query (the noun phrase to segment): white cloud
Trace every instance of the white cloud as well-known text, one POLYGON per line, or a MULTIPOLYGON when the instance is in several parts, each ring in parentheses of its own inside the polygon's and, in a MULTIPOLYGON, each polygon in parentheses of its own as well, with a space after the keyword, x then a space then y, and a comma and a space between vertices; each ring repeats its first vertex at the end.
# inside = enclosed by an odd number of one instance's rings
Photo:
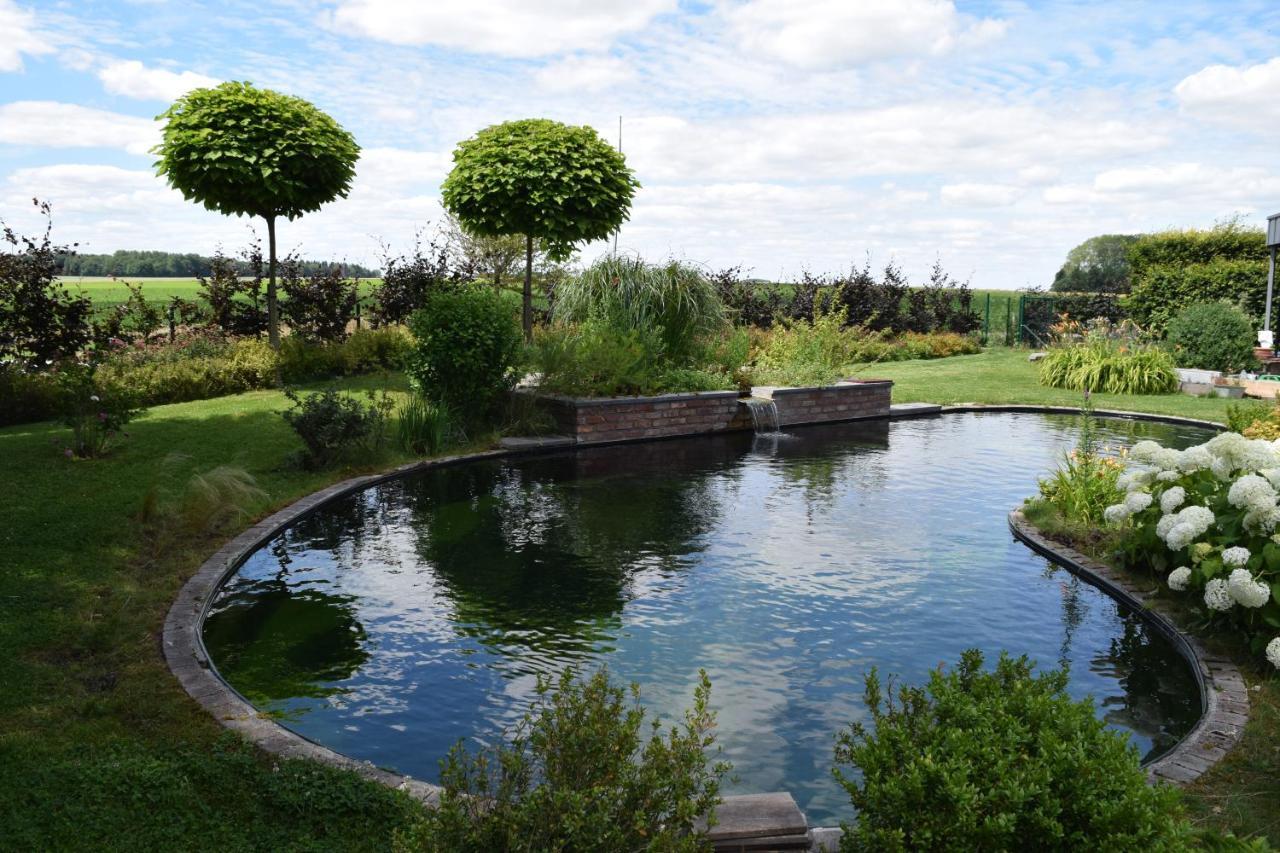
POLYGON ((149 68, 134 59, 111 62, 98 70, 97 74, 107 92, 133 98, 172 101, 193 89, 213 86, 221 82, 214 78, 190 71, 175 72, 160 68, 149 68))
POLYGON ((0 105, 0 143, 36 146, 43 148, 78 147, 118 148, 133 154, 144 154, 161 139, 156 121, 72 104, 49 101, 18 101, 0 105))
POLYGON ((1280 177, 1269 170, 1255 167, 1221 167, 1188 162, 1112 169, 1098 173, 1089 184, 1065 184, 1047 188, 1042 197, 1050 204, 1142 205, 1171 206, 1192 203, 1223 213, 1235 211, 1250 212, 1280 194, 1280 177))
POLYGON ((11 0, 0 0, 0 72, 14 72, 23 70, 23 55, 37 55, 50 53, 54 49, 48 38, 39 32, 36 25, 36 16, 31 12, 19 6, 11 0))
POLYGON ((1001 207, 1013 204, 1022 194, 1022 190, 1015 186, 1001 184, 979 183, 958 183, 941 186, 940 197, 944 203, 955 206, 988 207, 1001 207))
POLYGON ((398 0, 343 0, 324 20, 329 28, 339 32, 353 32, 398 45, 437 45, 471 52, 523 57, 547 56, 565 51, 607 47, 616 37, 642 29, 657 15, 675 8, 674 0, 551 0, 535 3, 524 0, 435 0, 418 4, 398 0))
POLYGON ((567 58, 544 66, 535 73, 535 80, 541 88, 554 92, 599 92, 629 81, 634 77, 633 66, 617 58, 606 56, 579 56, 567 58))
POLYGON ((942 54, 964 45, 978 44, 1003 35, 1006 23, 993 19, 973 20, 958 13, 952 0, 759 0, 752 0, 727 11, 731 32, 747 52, 759 52, 803 68, 846 67, 898 57, 942 54))
POLYGON ((1274 135, 1276 119, 1280 119, 1280 56, 1267 62, 1243 67, 1220 65, 1209 66, 1181 80, 1175 87, 1174 91, 1183 109, 1189 113, 1209 118, 1224 120, 1234 124, 1253 125, 1274 135))

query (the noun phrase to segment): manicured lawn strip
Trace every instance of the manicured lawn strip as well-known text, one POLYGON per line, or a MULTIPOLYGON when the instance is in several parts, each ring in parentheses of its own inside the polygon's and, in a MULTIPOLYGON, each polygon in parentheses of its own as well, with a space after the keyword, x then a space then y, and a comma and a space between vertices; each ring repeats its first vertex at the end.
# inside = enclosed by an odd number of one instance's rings
MULTIPOLYGON (((192 474, 228 464, 245 468, 270 497, 261 514, 353 472, 307 473, 285 462, 302 445, 276 412, 287 405, 282 393, 270 391, 155 408, 129 426, 130 437, 107 459, 72 462, 62 457, 63 428, 47 423, 0 429, 0 624, 0 845, 12 849, 272 849, 281 848, 386 849, 393 829, 417 808, 398 793, 308 763, 278 762, 240 746, 184 694, 165 666, 159 650, 160 625, 180 585, 229 533, 188 541, 164 553, 153 553, 135 520, 149 489, 182 486, 192 474)), ((343 383, 348 387, 404 388, 402 377, 368 377, 343 383)), ((390 453, 381 467, 402 460, 390 453)))
MULTIPOLYGON (((893 399, 895 403, 909 402, 1007 404, 1027 404, 1057 406, 1080 406, 1082 399, 1081 393, 1041 386, 1037 380, 1037 365, 1028 361, 1029 350, 1013 348, 992 348, 983 353, 936 360, 899 362, 859 366, 854 375, 863 378, 886 378, 894 380, 893 399)), ((1131 411, 1225 422, 1228 400, 1216 397, 1196 397, 1180 394, 1143 396, 1099 394, 1091 395, 1095 408, 1131 411)))

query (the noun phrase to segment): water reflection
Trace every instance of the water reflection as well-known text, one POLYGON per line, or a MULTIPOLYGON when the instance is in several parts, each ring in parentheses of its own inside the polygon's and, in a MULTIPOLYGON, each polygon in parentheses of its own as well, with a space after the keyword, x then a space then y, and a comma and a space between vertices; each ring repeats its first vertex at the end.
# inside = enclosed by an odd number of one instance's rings
MULTIPOLYGON (((247 561, 209 618, 205 640, 223 675, 267 710, 292 712, 295 729, 340 751, 428 779, 457 737, 492 740, 528 706, 536 674, 601 663, 643 687, 645 702, 660 715, 674 715, 688 699, 699 667, 711 675, 722 743, 742 782, 734 791, 791 790, 815 821, 839 820, 847 805, 829 775, 833 733, 863 716, 862 679, 871 665, 915 683, 971 646, 993 657, 1002 649, 1069 670, 1072 695, 1097 697, 1100 713, 1149 756, 1166 748, 1196 717, 1194 682, 1168 643, 1099 591, 1038 559, 1008 535, 1004 513, 1035 489, 1035 481, 1075 440, 1073 418, 983 414, 894 423, 870 422, 795 429, 767 447, 748 434, 620 446, 455 466, 370 488, 300 522, 247 561)), ((1112 424, 1103 433, 1115 443, 1150 437, 1177 446, 1205 439, 1204 432, 1151 424, 1112 424)))

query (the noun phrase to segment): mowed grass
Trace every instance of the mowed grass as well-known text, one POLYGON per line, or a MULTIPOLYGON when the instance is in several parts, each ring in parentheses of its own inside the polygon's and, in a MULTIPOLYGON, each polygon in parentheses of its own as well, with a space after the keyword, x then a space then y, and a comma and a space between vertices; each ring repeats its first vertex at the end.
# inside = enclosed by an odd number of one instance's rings
MULTIPOLYGON (((159 487, 180 488, 192 474, 228 464, 246 469, 268 496, 254 512, 263 513, 352 472, 306 472, 288 460, 302 445, 277 412, 288 407, 282 392, 264 391, 213 400, 157 407, 128 426, 129 436, 108 458, 71 462, 62 456, 66 431, 56 424, 31 424, 0 431, 0 613, 0 848, 19 850, 86 849, 166 850, 171 849, 388 849, 392 833, 415 814, 417 806, 397 792, 312 763, 271 759, 228 734, 183 692, 165 666, 158 643, 164 616, 182 583, 231 531, 187 538, 159 553, 136 520, 148 493, 159 487)), ((384 387, 398 394, 405 389, 401 376, 344 381, 348 388, 384 387)), ((391 465, 402 458, 392 452, 379 465, 391 465)))
MULTIPOLYGON (((243 467, 267 495, 253 515, 260 516, 357 469, 309 473, 289 461, 302 445, 277 413, 288 406, 282 392, 261 392, 154 408, 129 426, 130 436, 106 459, 70 462, 62 455, 67 430, 49 422, 0 430, 0 592, 0 849, 389 849, 394 831, 413 819, 418 807, 404 796, 346 773, 260 754, 226 732, 184 693, 165 666, 158 643, 163 619, 180 586, 233 530, 189 537, 160 552, 137 519, 148 494, 159 488, 179 488, 191 475, 223 465, 243 467)), ((1255 696, 1255 712, 1242 747, 1191 794, 1190 805, 1199 820, 1246 833, 1275 832, 1280 722, 1274 678, 1255 696)), ((980 355, 873 366, 862 375, 893 377, 897 401, 1077 404, 1079 395, 1040 388, 1024 351, 994 350, 980 355)), ((1098 396, 1099 407, 1221 419, 1226 402, 1177 396, 1144 398, 1098 396)), ((401 395, 406 387, 400 375, 343 380, 349 389, 384 388, 401 395)), ((393 465, 406 457, 391 451, 372 468, 393 465)))
MULTIPOLYGON (((960 356, 937 360, 896 362, 861 366, 855 374, 866 378, 888 378, 894 381, 893 402, 930 402, 949 405, 968 403, 995 404, 1026 404, 1056 406, 1081 406, 1081 392, 1045 387, 1038 384, 1038 365, 1028 360, 1029 350, 1016 348, 990 348, 981 354, 960 356)), ((1195 418, 1225 423, 1229 400, 1216 397, 1194 397, 1182 394, 1154 395, 1117 395, 1097 393, 1090 396, 1096 408, 1195 418)))

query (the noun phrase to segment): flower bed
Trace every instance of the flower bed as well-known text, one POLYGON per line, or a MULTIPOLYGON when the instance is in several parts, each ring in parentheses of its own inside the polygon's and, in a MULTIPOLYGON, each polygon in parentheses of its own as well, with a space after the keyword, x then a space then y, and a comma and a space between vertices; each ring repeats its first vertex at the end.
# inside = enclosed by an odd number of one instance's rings
POLYGON ((1130 565, 1146 565, 1167 576, 1166 583, 1173 591, 1199 596, 1201 611, 1211 624, 1223 630, 1243 633, 1254 653, 1264 653, 1270 663, 1280 667, 1280 491, 1280 443, 1224 432, 1204 444, 1178 451, 1147 440, 1136 445, 1129 454, 1132 466, 1116 482, 1125 497, 1104 510, 1105 523, 1119 530, 1121 557, 1130 565))

